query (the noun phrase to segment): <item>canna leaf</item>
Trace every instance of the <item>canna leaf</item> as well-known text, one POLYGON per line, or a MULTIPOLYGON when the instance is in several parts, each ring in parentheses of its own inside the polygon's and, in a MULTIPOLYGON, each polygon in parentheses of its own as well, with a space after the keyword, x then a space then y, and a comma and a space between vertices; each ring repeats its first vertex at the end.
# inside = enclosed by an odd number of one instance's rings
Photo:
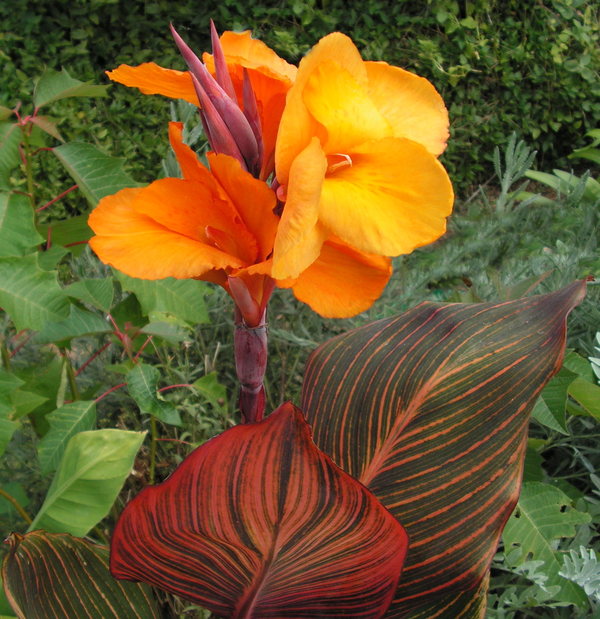
POLYGON ((287 402, 264 421, 234 427, 195 450, 163 484, 143 490, 124 510, 113 535, 111 549, 111 571, 115 577, 146 581, 209 609, 218 616, 235 618, 300 617, 381 617, 392 599, 407 547, 404 530, 367 489, 338 468, 312 442, 309 428, 299 410, 287 402))
POLYGON ((487 572, 502 529, 517 500, 526 446, 529 412, 546 382, 559 369, 565 345, 565 316, 584 296, 585 282, 577 282, 555 293, 496 304, 448 305, 425 303, 400 316, 376 322, 326 342, 309 358, 301 399, 317 445, 345 470, 368 487, 407 529, 410 543, 406 566, 389 617, 416 617, 423 600, 476 588, 487 572))
POLYGON ((10 547, 3 566, 3 575, 6 593, 19 619, 63 619, 67 618, 88 619, 158 619, 161 615, 150 588, 145 585, 120 582, 112 578, 108 569, 108 548, 94 544, 67 534, 53 534, 42 531, 34 531, 24 536, 16 533, 11 534, 7 541, 10 547))

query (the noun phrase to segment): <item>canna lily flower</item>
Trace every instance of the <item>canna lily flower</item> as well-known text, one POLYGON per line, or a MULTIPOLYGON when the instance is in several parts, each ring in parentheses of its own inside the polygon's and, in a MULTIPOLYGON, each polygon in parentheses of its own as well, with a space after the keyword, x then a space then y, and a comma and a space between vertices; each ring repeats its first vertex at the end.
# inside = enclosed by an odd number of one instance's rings
POLYGON ((122 65, 107 74, 110 79, 131 87, 137 87, 145 94, 159 94, 173 98, 180 98, 200 107, 205 128, 212 150, 238 158, 246 168, 262 179, 267 179, 273 171, 275 143, 279 123, 285 104, 286 94, 295 79, 297 69, 278 56, 262 42, 252 38, 248 31, 242 33, 226 32, 219 38, 211 22, 213 54, 205 53, 200 61, 172 28, 172 33, 189 67, 189 72, 163 68, 152 62, 136 66, 122 65), (211 129, 211 123, 221 122, 214 114, 225 113, 225 123, 231 121, 228 143, 223 144, 223 126, 211 129), (249 144, 251 140, 259 150, 258 168, 249 144), (242 141, 241 153, 235 151, 242 141))
POLYGON ((453 202, 453 192, 448 176, 436 157, 444 150, 448 134, 448 116, 441 97, 427 80, 383 62, 365 62, 350 39, 341 33, 333 33, 323 38, 301 61, 296 79, 288 93, 276 143, 276 174, 279 185, 278 195, 285 203, 274 246, 272 275, 277 278, 296 277, 321 255, 324 243, 333 238, 362 252, 384 256, 396 256, 432 242, 443 235, 453 202))
POLYGON ((347 317, 365 310, 379 297, 391 274, 389 259, 355 250, 336 238, 328 239, 317 259, 296 277, 276 281, 272 276, 272 251, 280 219, 274 212, 277 201, 274 191, 263 181, 253 177, 236 159, 224 154, 208 153, 210 170, 201 164, 193 150, 182 142, 182 124, 170 122, 169 137, 184 178, 163 178, 141 188, 129 188, 102 199, 89 218, 89 224, 95 234, 89 243, 101 260, 130 276, 144 279, 193 278, 214 282, 224 287, 232 297, 246 324, 251 327, 260 324, 268 300, 275 285, 292 289, 295 295, 322 315, 330 317, 347 317))

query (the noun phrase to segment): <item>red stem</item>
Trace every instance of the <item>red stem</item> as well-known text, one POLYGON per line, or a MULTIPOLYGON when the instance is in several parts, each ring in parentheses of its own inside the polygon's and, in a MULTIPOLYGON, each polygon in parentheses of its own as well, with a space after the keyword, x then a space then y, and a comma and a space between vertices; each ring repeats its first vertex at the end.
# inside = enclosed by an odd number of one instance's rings
POLYGON ((113 343, 108 341, 97 351, 90 356, 81 366, 75 373, 76 377, 105 350, 113 343))
POLYGON ((127 383, 122 383, 113 387, 105 392, 95 399, 96 404, 98 402, 111 393, 122 387, 126 386, 127 383))
POLYGON ((40 212, 44 210, 52 205, 61 199, 69 193, 78 188, 78 184, 75 184, 45 204, 40 207, 36 209, 36 212, 40 212))

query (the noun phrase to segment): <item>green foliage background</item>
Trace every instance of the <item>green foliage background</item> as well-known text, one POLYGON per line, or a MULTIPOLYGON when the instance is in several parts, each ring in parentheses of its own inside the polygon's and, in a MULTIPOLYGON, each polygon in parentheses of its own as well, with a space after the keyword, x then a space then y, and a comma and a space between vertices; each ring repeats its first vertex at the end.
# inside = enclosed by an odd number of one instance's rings
MULTIPOLYGON (((581 0, 547 0, 539 3, 520 0, 428 0, 423 2, 378 0, 353 1, 325 0, 264 1, 257 4, 236 0, 177 3, 164 0, 6 0, 0 4, 0 62, 8 68, 0 73, 0 103, 12 107, 19 97, 26 101, 32 82, 46 66, 57 69, 65 66, 76 79, 103 81, 103 71, 121 63, 136 64, 153 60, 166 67, 184 68, 167 30, 171 20, 199 52, 208 48, 208 20, 213 17, 218 29, 248 29, 294 63, 322 36, 335 29, 350 34, 367 59, 382 60, 412 70, 432 80, 442 94, 451 112, 453 137, 444 159, 460 195, 466 195, 474 185, 487 181, 492 175, 490 156, 495 145, 502 145, 513 131, 537 147, 539 168, 568 167, 563 158, 575 147, 581 146, 584 133, 600 124, 600 48, 596 45, 600 34, 599 5, 581 0)), ((125 157, 132 172, 138 181, 151 181, 168 144, 162 137, 169 106, 162 97, 140 97, 136 91, 117 86, 119 94, 83 105, 67 101, 58 106, 67 140, 89 133, 107 152, 125 157)), ((72 201, 66 205, 71 212, 78 209, 72 201)), ((50 177, 59 173, 48 163, 50 177)))

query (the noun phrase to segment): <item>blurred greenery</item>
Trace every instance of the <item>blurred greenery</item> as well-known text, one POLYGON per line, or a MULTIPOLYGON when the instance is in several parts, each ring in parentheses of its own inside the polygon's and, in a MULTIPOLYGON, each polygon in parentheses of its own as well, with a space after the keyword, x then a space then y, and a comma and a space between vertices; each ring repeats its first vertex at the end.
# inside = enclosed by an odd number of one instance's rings
MULTIPOLYGON (((442 94, 451 113, 453 135, 443 160, 450 172, 460 195, 465 196, 478 184, 488 181, 492 174, 491 156, 495 145, 503 146, 513 130, 538 149, 538 163, 542 168, 568 167, 565 158, 573 149, 585 145, 584 134, 600 124, 600 48, 596 45, 600 33, 599 6, 582 0, 553 0, 531 3, 514 0, 429 0, 425 2, 374 0, 351 2, 340 0, 263 1, 254 5, 240 0, 207 0, 201 3, 175 3, 164 0, 90 0, 71 2, 64 0, 6 0, 0 4, 0 61, 12 68, 0 74, 0 105, 14 106, 19 99, 26 101, 33 82, 47 66, 58 70, 64 66, 77 79, 107 82, 102 73, 122 63, 135 64, 153 60, 166 67, 184 68, 168 32, 168 22, 173 22, 198 51, 209 48, 208 21, 213 17, 218 29, 250 29, 289 61, 296 62, 321 36, 336 29, 350 34, 367 59, 383 60, 416 72, 430 79, 442 94)), ((137 91, 114 85, 108 97, 83 104, 65 100, 54 110, 67 141, 75 137, 92 141, 114 155, 125 157, 129 172, 140 182, 151 181, 166 150, 167 101, 161 97, 140 97, 137 91)), ((40 164, 51 179, 61 176, 57 164, 49 158, 40 164)), ((66 203, 67 213, 77 212, 78 204, 73 196, 66 203)))

